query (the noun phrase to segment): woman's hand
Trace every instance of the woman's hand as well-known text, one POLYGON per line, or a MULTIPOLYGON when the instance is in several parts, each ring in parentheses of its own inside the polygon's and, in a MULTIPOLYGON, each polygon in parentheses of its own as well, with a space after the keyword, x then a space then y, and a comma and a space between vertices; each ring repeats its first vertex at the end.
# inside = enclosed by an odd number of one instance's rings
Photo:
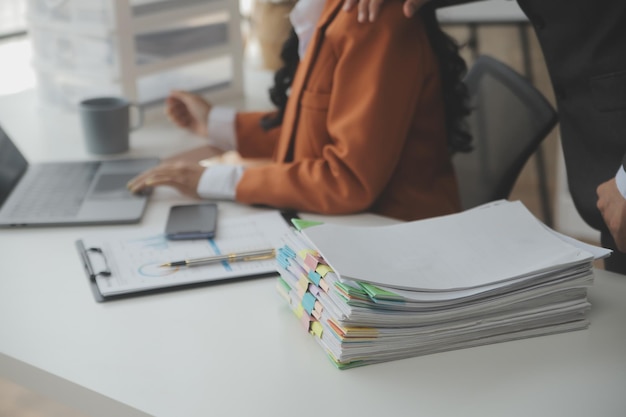
POLYGON ((175 90, 170 93, 166 100, 166 114, 173 123, 193 133, 204 137, 208 137, 208 115, 212 107, 210 103, 198 95, 182 91, 175 90))
POLYGON ((127 186, 131 192, 137 193, 156 186, 170 186, 175 188, 181 193, 195 198, 199 198, 197 191, 198 184, 205 168, 196 163, 181 161, 164 163, 139 175, 130 181, 127 186))
POLYGON ((626 201, 617 187, 615 177, 597 187, 597 193, 598 197, 597 206, 620 252, 626 252, 626 201))
MULTIPOLYGON (((345 11, 349 11, 357 4, 358 10, 357 18, 359 22, 364 22, 368 20, 371 22, 375 21, 381 7, 385 0, 345 0, 343 7, 345 11)), ((412 17, 420 8, 424 4, 430 0, 405 0, 403 8, 404 13, 407 18, 412 17)))

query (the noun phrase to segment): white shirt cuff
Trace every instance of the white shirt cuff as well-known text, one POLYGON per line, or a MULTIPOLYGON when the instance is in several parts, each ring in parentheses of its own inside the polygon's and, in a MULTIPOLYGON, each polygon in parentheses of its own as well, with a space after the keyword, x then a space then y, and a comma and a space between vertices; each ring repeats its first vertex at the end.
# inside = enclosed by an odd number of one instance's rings
POLYGON ((625 171, 623 166, 620 166, 617 173, 615 178, 617 187, 622 196, 626 199, 626 171, 625 171))
POLYGON ((209 113, 208 118, 208 133, 209 145, 213 146, 225 151, 236 150, 236 134, 235 127, 236 109, 228 107, 214 106, 209 113))
POLYGON ((237 165, 213 165, 205 170, 202 175, 198 184, 197 191, 199 196, 203 198, 212 199, 235 200, 236 187, 243 174, 244 167, 237 165))

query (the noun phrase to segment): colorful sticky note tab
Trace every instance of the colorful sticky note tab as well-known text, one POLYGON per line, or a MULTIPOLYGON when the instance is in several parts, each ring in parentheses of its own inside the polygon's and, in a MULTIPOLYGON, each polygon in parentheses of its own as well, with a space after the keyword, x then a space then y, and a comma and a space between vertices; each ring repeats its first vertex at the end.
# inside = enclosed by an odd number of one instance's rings
POLYGON ((322 304, 318 301, 316 299, 315 303, 314 308, 311 314, 317 319, 320 320, 323 312, 323 308, 322 304))
POLYGON ((294 218, 290 220, 297 230, 301 230, 310 227, 323 224, 323 222, 300 219, 298 219, 294 218))
MULTIPOLYGON (((315 256, 318 253, 314 250, 310 249, 303 249, 299 251, 296 253, 297 257, 303 260, 310 254, 315 256)), ((304 262, 302 261, 301 263, 304 268, 304 262)))
POLYGON ((319 284, 321 277, 321 276, 314 271, 309 271, 308 276, 308 277, 315 285, 319 285, 319 284))
POLYGON ((286 256, 279 250, 276 256, 277 263, 281 266, 286 269, 289 268, 290 264, 289 258, 286 256))
POLYGON ((382 289, 373 285, 367 283, 359 282, 359 284, 367 294, 374 301, 378 300, 397 301, 403 301, 403 297, 397 294, 387 290, 382 289))
POLYGON ((311 322, 311 318, 308 315, 304 314, 300 317, 300 321, 307 331, 309 331, 311 322))
POLYGON ((318 296, 320 292, 320 288, 315 285, 311 284, 308 287, 308 291, 312 294, 317 297, 318 296))
POLYGON ((315 272, 318 274, 322 277, 325 277, 328 272, 332 272, 332 270, 328 265, 319 263, 315 270, 315 272))
POLYGON ((298 282, 298 288, 303 288, 301 289, 307 290, 309 285, 309 281, 307 277, 303 275, 304 276, 301 276, 298 282))
POLYGON ((304 308, 301 306, 303 305, 298 305, 294 310, 295 315, 299 318, 302 318, 303 316, 307 316, 305 313, 304 308))
POLYGON ((295 258, 296 254, 295 251, 288 246, 286 245, 285 245, 279 249, 279 252, 284 254, 286 257, 291 258, 295 258))
POLYGON ((305 311, 310 315, 313 311, 315 307, 315 304, 316 300, 314 295, 308 292, 303 295, 302 300, 302 305, 305 311))
POLYGON ((319 261, 317 257, 310 253, 307 253, 304 259, 304 262, 306 266, 307 266, 309 271, 315 271, 318 265, 319 261))
POLYGON ((312 323, 311 324, 310 329, 310 333, 320 338, 322 337, 323 332, 323 328, 322 324, 316 321, 312 323))

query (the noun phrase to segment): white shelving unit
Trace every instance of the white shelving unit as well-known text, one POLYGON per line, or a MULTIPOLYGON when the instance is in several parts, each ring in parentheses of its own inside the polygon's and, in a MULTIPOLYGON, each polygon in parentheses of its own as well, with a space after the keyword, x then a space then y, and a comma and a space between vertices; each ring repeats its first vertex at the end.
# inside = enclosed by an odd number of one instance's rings
POLYGON ((171 89, 206 91, 213 99, 243 95, 243 53, 239 9, 237 0, 28 0, 28 22, 33 41, 34 61, 43 95, 57 102, 71 105, 88 96, 107 94, 119 94, 143 105, 161 101, 171 89))

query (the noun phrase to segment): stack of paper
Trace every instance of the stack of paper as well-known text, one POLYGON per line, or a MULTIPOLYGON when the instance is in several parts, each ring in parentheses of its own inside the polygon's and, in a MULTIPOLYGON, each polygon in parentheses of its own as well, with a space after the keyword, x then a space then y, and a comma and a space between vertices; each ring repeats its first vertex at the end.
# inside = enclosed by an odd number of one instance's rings
POLYGON ((606 256, 611 252, 560 236, 543 225, 520 203, 503 201, 461 213, 425 220, 380 227, 359 227, 319 224, 293 231, 286 235, 278 256, 280 277, 277 286, 305 327, 321 345, 338 368, 345 368, 478 345, 586 328, 589 323, 585 316, 591 305, 587 302, 587 289, 593 282, 592 260, 606 256))

